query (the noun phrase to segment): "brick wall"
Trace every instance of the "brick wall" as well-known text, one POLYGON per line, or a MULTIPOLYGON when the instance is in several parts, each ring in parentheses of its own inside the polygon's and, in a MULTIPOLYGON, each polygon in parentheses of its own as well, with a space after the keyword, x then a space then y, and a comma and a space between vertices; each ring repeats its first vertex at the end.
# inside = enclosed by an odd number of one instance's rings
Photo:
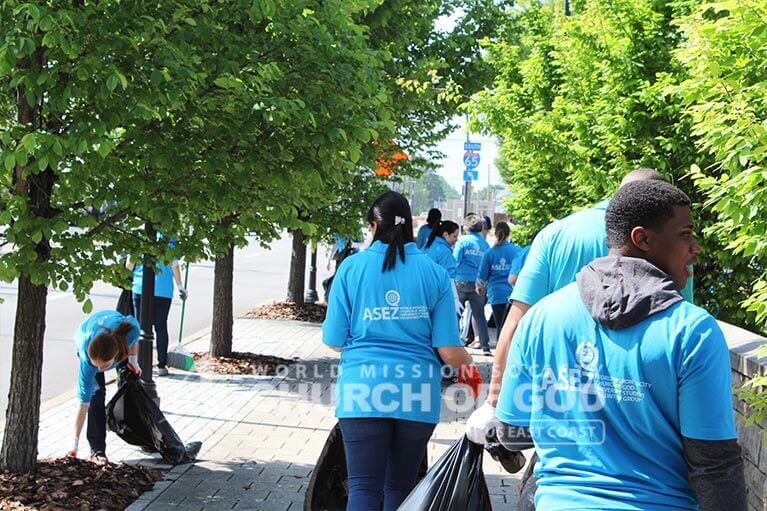
MULTIPOLYGON (((734 395, 733 400, 738 438, 743 450, 745 478, 748 492, 748 511, 767 511, 767 446, 764 441, 767 424, 763 423, 745 427, 745 420, 750 414, 749 408, 734 395)), ((755 354, 755 349, 767 342, 767 340, 752 332, 721 322, 720 323, 730 348, 733 386, 739 387, 747 380, 756 375, 763 375, 767 373, 767 359, 758 359, 755 354)))

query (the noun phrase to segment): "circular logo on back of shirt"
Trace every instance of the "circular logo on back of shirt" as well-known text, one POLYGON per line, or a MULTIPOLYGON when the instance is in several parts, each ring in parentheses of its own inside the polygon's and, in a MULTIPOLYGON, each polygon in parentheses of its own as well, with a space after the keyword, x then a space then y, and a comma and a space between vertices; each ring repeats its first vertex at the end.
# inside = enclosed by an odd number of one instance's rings
POLYGON ((589 341, 584 341, 577 346, 575 354, 577 362, 584 370, 591 371, 595 369, 599 360, 599 353, 595 344, 589 341))
POLYGON ((400 299, 400 296, 398 292, 394 290, 390 290, 385 294, 385 299, 388 304, 393 307, 397 307, 399 303, 400 299))
POLYGON ((501 258, 499 262, 501 266, 505 266, 506 264, 506 260, 505 258, 501 258))

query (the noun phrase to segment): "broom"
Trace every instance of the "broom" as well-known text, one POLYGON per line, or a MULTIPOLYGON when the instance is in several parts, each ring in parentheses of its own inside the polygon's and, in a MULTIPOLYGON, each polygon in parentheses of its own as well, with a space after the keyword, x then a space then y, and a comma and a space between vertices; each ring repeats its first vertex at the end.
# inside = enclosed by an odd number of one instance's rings
MULTIPOLYGON (((182 300, 182 305, 179 331, 178 342, 176 348, 168 352, 167 359, 167 365, 174 368, 187 371, 194 371, 194 357, 182 344, 182 339, 186 300, 182 300)), ((188 284, 189 272, 189 264, 186 264, 184 286, 186 288, 188 284)))

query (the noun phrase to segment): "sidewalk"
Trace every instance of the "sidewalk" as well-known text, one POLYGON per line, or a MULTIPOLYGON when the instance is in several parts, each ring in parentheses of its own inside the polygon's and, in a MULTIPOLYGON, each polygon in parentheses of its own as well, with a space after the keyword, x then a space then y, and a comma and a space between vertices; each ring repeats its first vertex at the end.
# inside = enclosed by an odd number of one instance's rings
MULTIPOLYGON (((295 511, 303 509, 303 501, 310 474, 330 430, 335 423, 330 395, 331 365, 338 358, 321 341, 321 325, 295 322, 239 319, 234 323, 235 350, 301 360, 305 372, 295 365, 273 377, 201 375, 177 372, 156 380, 163 412, 184 441, 201 440, 203 444, 197 463, 174 467, 154 488, 129 507, 129 511, 158 510, 223 510, 295 511)), ((73 398, 46 410, 41 416, 39 457, 62 456, 70 444, 71 428, 76 404, 73 398)), ((494 509, 513 509, 516 500, 519 475, 509 476, 490 456, 485 456, 484 469, 494 509)), ((463 432, 466 414, 443 410, 443 416, 428 447, 429 463, 433 463, 463 432)), ((106 452, 110 460, 160 467, 164 464, 159 457, 151 458, 109 433, 106 452)), ((186 346, 191 351, 204 351, 208 349, 209 336, 203 336, 186 346)), ((486 378, 492 360, 481 355, 476 359, 486 378)), ((81 457, 89 453, 84 434, 81 443, 81 457)), ((107 400, 115 390, 115 385, 107 387, 107 400)))

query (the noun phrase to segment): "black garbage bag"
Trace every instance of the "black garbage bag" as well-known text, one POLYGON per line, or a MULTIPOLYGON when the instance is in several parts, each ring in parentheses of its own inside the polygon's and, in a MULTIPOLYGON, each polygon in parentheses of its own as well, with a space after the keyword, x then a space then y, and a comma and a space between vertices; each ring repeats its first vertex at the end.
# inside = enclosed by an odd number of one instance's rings
MULTIPOLYGON (((339 423, 332 428, 312 473, 305 495, 304 511, 345 511, 348 499, 348 478, 343 440, 339 423)), ((427 474, 428 464, 426 457, 423 458, 418 478, 420 480, 427 474)))
POLYGON ((464 436, 451 446, 427 473, 421 481, 408 496, 399 508, 399 511, 492 511, 491 501, 482 468, 483 446, 473 443, 464 436))
POLYGON ((122 289, 121 293, 116 306, 116 310, 122 314, 126 316, 135 316, 131 289, 122 289))
POLYGON ((107 426, 128 444, 139 446, 148 452, 158 452, 164 460, 173 465, 194 461, 201 445, 198 441, 185 446, 160 409, 147 393, 137 376, 124 366, 118 368, 120 383, 118 390, 107 406, 107 426))
POLYGON ((306 492, 304 506, 304 511, 343 511, 346 507, 348 496, 347 474, 344 445, 339 424, 337 423, 331 431, 314 468, 306 492))

